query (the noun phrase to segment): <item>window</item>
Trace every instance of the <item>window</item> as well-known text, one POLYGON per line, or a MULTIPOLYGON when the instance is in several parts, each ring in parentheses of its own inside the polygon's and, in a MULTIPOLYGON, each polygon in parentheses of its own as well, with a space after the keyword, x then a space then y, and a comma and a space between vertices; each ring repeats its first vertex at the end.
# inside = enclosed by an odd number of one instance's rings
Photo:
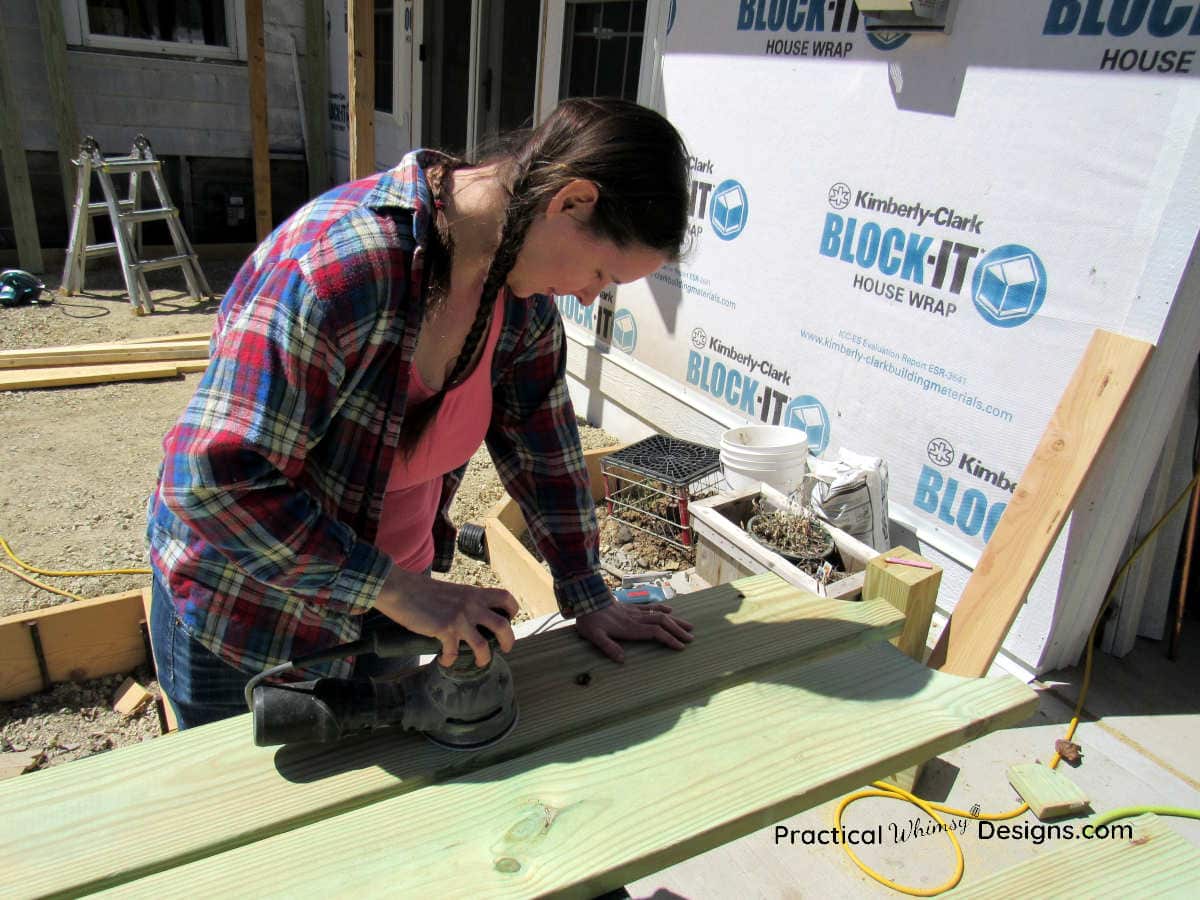
POLYGON ((562 70, 559 86, 560 98, 583 96, 609 96, 636 100, 646 13, 646 0, 633 1, 599 0, 599 2, 568 2, 565 12, 562 70))
POLYGON ((374 9, 374 74, 375 110, 387 113, 393 113, 394 67, 394 0, 375 0, 374 9))
POLYGON ((241 0, 63 0, 65 25, 68 43, 105 49, 231 59, 244 57, 240 37, 244 29, 241 0))

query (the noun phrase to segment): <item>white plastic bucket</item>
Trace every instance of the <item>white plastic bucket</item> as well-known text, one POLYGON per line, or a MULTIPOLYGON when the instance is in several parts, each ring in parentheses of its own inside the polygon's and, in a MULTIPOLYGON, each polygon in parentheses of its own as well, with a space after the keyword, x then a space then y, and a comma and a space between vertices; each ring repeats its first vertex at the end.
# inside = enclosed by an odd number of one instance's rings
POLYGON ((799 487, 807 470, 808 446, 805 432, 790 427, 765 425, 749 425, 730 429, 721 436, 720 459, 726 480, 734 490, 752 489, 760 482, 765 482, 783 493, 789 493, 799 487))

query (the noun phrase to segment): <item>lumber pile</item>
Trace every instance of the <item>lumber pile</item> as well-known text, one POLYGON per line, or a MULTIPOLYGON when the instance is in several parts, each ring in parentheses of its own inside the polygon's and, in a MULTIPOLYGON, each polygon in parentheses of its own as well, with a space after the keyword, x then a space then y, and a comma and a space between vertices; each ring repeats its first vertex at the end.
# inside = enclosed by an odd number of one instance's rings
POLYGON ((110 382, 174 377, 182 373, 203 371, 208 365, 209 333, 194 333, 160 338, 6 351, 0 352, 0 391, 17 390, 110 382))

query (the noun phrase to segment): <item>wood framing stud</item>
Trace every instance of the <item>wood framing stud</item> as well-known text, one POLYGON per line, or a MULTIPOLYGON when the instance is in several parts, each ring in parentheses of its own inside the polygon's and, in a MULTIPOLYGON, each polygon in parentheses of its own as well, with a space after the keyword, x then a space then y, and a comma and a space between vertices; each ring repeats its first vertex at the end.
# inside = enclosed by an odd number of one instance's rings
POLYGON ((308 187, 310 196, 315 196, 330 187, 328 144, 328 70, 324 4, 322 0, 305 0, 305 50, 304 73, 305 88, 303 113, 307 118, 307 145, 308 187))
POLYGON ((66 45, 61 4, 52 2, 38 2, 37 7, 43 51, 47 72, 51 109, 53 114, 57 143, 58 166, 63 187, 63 197, 69 222, 73 211, 73 200, 75 193, 76 169, 72 161, 79 144, 79 135, 67 68, 66 45))
POLYGON ((5 29, 0 26, 0 164, 3 168, 20 265, 24 269, 36 273, 45 272, 38 234, 36 216, 23 139, 22 110, 15 89, 10 68, 11 58, 6 46, 5 29))
POLYGON ((347 6, 349 83, 349 133, 350 177, 354 180, 368 176, 375 171, 374 90, 374 0, 349 0, 347 6))
POLYGON ((264 24, 263 13, 264 0, 245 0, 246 37, 248 57, 249 96, 256 233, 259 242, 268 236, 272 228, 269 145, 268 104, 264 24))

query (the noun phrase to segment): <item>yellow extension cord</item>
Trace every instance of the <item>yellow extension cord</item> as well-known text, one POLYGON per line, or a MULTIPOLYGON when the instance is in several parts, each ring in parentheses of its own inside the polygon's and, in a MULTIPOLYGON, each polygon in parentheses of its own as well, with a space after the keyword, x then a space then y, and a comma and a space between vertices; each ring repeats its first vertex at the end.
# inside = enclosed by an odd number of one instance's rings
MULTIPOLYGON (((840 845, 857 867, 874 880, 901 893, 918 897, 931 897, 951 889, 958 884, 964 874, 965 864, 962 848, 954 833, 936 812, 977 820, 1000 821, 1015 818, 1031 809, 1027 802, 1005 813, 975 814, 939 803, 924 800, 896 786, 880 781, 872 782, 873 789, 860 791, 843 798, 834 811, 834 825, 842 839, 840 845), (920 808, 942 826, 954 849, 956 860, 955 872, 944 884, 930 889, 912 888, 895 882, 866 865, 845 841, 842 817, 845 808, 856 801, 868 797, 882 797, 905 801, 920 808)), ((1084 673, 1079 696, 1065 738, 1068 742, 1073 739, 1090 685, 1094 654, 1094 643, 1106 611, 1122 578, 1150 540, 1191 493, 1200 477, 1197 473, 1180 495, 1141 540, 1124 563, 1113 576, 1101 607, 1091 628, 1087 641, 1084 673)), ((1062 759, 1056 752, 1048 765, 1055 770, 1062 759)), ((1194 811, 1188 811, 1188 815, 1195 816, 1194 811)))
MULTIPOLYGON (((86 576, 151 574, 150 568, 131 568, 85 571, 61 571, 40 569, 28 564, 16 556, 4 538, 0 536, 0 547, 8 557, 26 572, 49 577, 75 577, 86 576)), ((23 572, 0 562, 0 570, 6 571, 27 582, 43 590, 78 601, 87 599, 79 595, 60 589, 52 587, 31 577, 23 572)))

